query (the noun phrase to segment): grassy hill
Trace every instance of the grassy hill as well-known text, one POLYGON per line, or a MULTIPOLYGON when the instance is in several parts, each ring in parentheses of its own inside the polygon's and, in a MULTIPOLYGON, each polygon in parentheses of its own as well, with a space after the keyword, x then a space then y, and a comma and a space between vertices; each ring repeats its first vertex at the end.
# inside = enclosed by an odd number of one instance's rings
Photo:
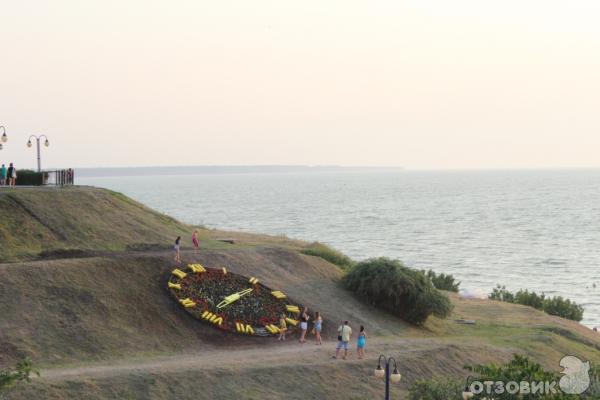
POLYGON ((153 210, 117 192, 90 187, 67 187, 63 188, 23 188, 13 189, 3 188, 0 192, 0 262, 11 262, 28 260, 98 255, 107 252, 131 250, 145 250, 170 249, 178 235, 188 239, 193 229, 200 229, 200 238, 204 240, 203 247, 220 248, 224 246, 222 242, 215 240, 221 238, 234 239, 237 243, 245 245, 265 245, 276 243, 281 246, 306 247, 304 243, 281 237, 277 238, 264 235, 201 229, 184 224, 171 217, 153 210))
POLYGON ((550 316, 528 307, 485 300, 463 300, 449 293, 456 309, 450 319, 431 318, 423 328, 415 328, 359 300, 340 286, 341 269, 318 257, 303 254, 309 244, 284 238, 206 230, 201 231, 203 249, 199 255, 184 250, 184 262, 199 262, 209 267, 226 267, 233 272, 260 278, 262 282, 323 313, 325 345, 298 344, 293 337, 287 343, 222 333, 190 317, 169 297, 165 285, 173 266, 171 252, 167 247, 176 235, 189 236, 191 228, 114 192, 92 188, 26 189, 0 192, 2 214, 0 233, 10 239, 0 252, 5 262, 0 265, 0 366, 5 366, 26 355, 43 371, 41 378, 8 394, 10 399, 48 398, 191 399, 237 398, 252 399, 299 398, 374 398, 382 394, 382 382, 369 377, 380 352, 397 356, 405 379, 395 391, 405 391, 412 380, 438 375, 465 376, 464 364, 508 360, 513 353, 527 354, 551 369, 558 369, 558 360, 567 353, 600 362, 600 341, 598 335, 577 323, 550 316), (370 336, 366 360, 332 361, 336 326, 346 318, 356 327, 365 325, 370 336), (476 325, 457 324, 455 319, 476 319, 476 325), (223 237, 236 239, 233 245, 215 240, 223 237))
POLYGON ((173 241, 176 234, 187 230, 185 226, 172 218, 154 211, 116 192, 91 188, 76 188, 68 187, 63 189, 51 188, 29 189, 4 189, 0 191, 0 248, 0 261, 13 261, 53 254, 78 254, 72 250, 123 250, 132 246, 143 246, 151 244, 166 244, 173 241))

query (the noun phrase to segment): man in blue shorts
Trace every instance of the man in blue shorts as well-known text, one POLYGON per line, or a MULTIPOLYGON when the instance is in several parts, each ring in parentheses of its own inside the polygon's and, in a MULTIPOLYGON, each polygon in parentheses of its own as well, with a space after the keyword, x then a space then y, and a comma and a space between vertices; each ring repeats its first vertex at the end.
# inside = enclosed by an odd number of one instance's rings
POLYGON ((339 355, 341 349, 344 349, 344 354, 343 359, 345 360, 347 356, 348 352, 350 339, 352 334, 352 330, 350 326, 348 321, 344 321, 343 325, 338 328, 338 343, 336 349, 336 353, 335 358, 338 359, 339 355))

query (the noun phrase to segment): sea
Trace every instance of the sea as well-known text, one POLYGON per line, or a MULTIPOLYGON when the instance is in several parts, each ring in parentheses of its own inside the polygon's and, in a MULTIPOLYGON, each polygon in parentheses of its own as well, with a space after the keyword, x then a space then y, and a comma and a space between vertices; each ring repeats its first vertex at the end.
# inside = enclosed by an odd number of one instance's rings
POLYGON ((562 296, 583 305, 585 309, 583 324, 590 327, 600 326, 600 170, 494 170, 470 171, 348 170, 243 170, 234 170, 221 173, 161 174, 102 176, 102 170, 78 174, 77 183, 107 188, 121 192, 153 208, 191 224, 201 224, 209 228, 264 233, 326 243, 357 260, 383 256, 400 259, 406 266, 453 274, 461 283, 461 288, 471 292, 488 294, 499 284, 510 290, 526 289, 552 296, 562 296))

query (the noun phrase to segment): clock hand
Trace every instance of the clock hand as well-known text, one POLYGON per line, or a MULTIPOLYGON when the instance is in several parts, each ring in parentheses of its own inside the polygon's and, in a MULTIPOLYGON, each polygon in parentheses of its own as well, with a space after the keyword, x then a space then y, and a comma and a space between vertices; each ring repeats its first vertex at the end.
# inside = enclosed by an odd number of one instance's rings
POLYGON ((223 301, 217 305, 218 309, 222 308, 238 300, 242 297, 252 292, 254 290, 251 288, 244 290, 225 297, 223 301))

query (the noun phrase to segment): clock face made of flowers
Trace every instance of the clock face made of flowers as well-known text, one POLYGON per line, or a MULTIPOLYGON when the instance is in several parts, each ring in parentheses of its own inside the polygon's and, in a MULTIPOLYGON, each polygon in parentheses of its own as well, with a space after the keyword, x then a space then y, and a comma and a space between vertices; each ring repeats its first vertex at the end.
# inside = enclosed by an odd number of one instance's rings
POLYGON ((172 296, 193 316, 212 325, 216 328, 241 334, 257 336, 269 336, 279 334, 279 330, 281 315, 285 314, 288 331, 299 325, 298 316, 300 312, 300 306, 289 303, 285 294, 280 291, 273 290, 263 285, 254 277, 249 278, 229 272, 225 268, 219 269, 203 267, 199 264, 190 264, 185 268, 178 267, 172 271, 168 284, 168 288, 172 296))

